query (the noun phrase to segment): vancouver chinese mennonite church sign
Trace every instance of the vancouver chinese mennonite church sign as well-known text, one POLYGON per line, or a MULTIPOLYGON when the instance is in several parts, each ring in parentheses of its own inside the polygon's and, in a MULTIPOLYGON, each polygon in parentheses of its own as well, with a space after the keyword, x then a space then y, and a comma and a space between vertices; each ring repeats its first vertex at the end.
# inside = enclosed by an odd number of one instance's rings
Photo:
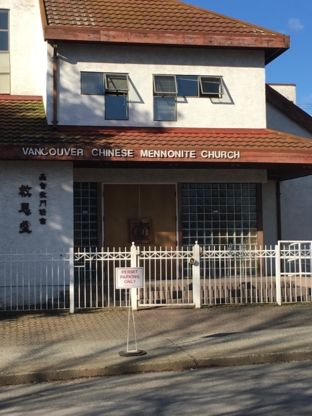
POLYGON ((8 159, 35 159, 58 160, 64 159, 67 160, 121 160, 145 161, 150 160, 164 160, 191 161, 208 161, 241 159, 241 152, 236 150, 200 149, 134 149, 95 147, 39 147, 14 146, 9 149, 1 149, 2 157, 8 159))

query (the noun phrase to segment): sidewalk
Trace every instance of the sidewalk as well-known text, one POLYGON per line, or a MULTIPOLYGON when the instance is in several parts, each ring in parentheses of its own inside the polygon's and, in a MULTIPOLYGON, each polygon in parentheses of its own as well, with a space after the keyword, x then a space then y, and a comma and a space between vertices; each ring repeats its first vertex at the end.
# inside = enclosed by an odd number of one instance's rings
MULTIPOLYGON (((295 305, 275 306, 268 305, 258 306, 218 306, 205 309, 180 309, 160 308, 146 309, 135 312, 135 320, 138 349, 146 351, 147 355, 136 357, 121 357, 118 352, 127 350, 127 336, 128 310, 103 310, 76 312, 73 316, 67 312, 61 313, 32 313, 28 314, 0 312, 0 385, 57 380, 68 380, 74 378, 118 375, 130 373, 192 369, 203 367, 210 367, 312 360, 312 304, 295 305)), ((129 349, 133 349, 133 344, 129 344, 129 349)))

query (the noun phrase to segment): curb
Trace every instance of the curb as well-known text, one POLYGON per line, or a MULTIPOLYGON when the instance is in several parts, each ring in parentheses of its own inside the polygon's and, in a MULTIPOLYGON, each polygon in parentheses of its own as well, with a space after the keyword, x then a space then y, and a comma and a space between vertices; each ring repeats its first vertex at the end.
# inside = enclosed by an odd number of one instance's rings
POLYGON ((110 367, 84 368, 60 369, 25 373, 7 374, 0 374, 0 386, 17 385, 21 384, 38 383, 57 381, 67 381, 75 379, 116 376, 132 374, 139 374, 151 372, 163 372, 193 370, 205 368, 209 368, 266 364, 272 364, 305 361, 312 361, 312 351, 296 351, 294 352, 282 352, 263 354, 254 354, 239 356, 219 357, 182 360, 150 363, 123 364, 110 367))

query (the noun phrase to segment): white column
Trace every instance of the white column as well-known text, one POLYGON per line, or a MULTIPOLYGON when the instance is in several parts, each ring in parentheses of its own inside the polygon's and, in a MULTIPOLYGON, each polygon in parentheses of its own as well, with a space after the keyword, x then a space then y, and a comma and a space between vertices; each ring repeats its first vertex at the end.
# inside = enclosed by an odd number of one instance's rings
POLYGON ((192 258, 193 263, 192 267, 193 281, 193 301, 195 305, 196 309, 201 307, 201 298, 200 293, 201 289, 200 284, 200 255, 201 249, 196 240, 194 247, 193 245, 193 260, 192 258))
POLYGON ((74 250, 72 246, 69 250, 69 291, 70 309, 70 313, 74 313, 74 250))
POLYGON ((276 301, 279 306, 281 306, 282 303, 281 298, 281 282, 280 267, 281 263, 280 258, 280 246, 278 243, 275 247, 276 253, 275 261, 276 279, 276 301))
MULTIPOLYGON (((131 248, 131 267, 135 268, 138 267, 138 259, 139 249, 136 247, 134 242, 133 241, 131 248)), ((138 306, 137 297, 137 293, 138 289, 132 287, 130 297, 131 295, 131 300, 132 310, 137 310, 138 306)))

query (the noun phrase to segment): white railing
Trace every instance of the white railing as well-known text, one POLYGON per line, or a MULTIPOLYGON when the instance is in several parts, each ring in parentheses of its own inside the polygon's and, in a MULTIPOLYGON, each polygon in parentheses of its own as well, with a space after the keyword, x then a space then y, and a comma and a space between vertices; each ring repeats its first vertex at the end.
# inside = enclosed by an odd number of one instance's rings
POLYGON ((74 258, 75 273, 74 308, 96 308, 129 306, 129 295, 125 289, 116 289, 115 280, 115 271, 116 267, 130 267, 132 251, 125 248, 117 250, 109 249, 99 251, 95 249, 90 251, 86 249, 75 253, 74 258))
POLYGON ((34 310, 57 309, 69 308, 69 290, 71 275, 71 261, 73 250, 68 249, 64 250, 19 251, 15 250, 0 253, 0 310, 34 310))
POLYGON ((276 276, 275 271, 276 253, 276 249, 271 247, 258 248, 254 247, 248 247, 243 245, 236 247, 210 247, 204 248, 201 257, 201 304, 219 304, 226 303, 230 304, 241 303, 257 303, 276 302, 276 276))
POLYGON ((178 305, 193 304, 192 283, 192 268, 189 259, 192 258, 193 252, 186 249, 159 249, 145 248, 138 253, 138 266, 143 267, 145 272, 145 281, 144 288, 139 290, 138 297, 138 302, 139 306, 147 306, 164 304, 178 305))
POLYGON ((287 303, 292 302, 307 302, 311 301, 312 283, 311 265, 312 263, 312 241, 279 241, 278 247, 279 247, 280 266, 281 298, 281 302, 287 303))
POLYGON ((201 247, 196 243, 191 249, 181 249, 145 248, 141 250, 133 244, 130 248, 121 249, 81 250, 74 253, 73 249, 17 252, 13 251, 0 254, 0 310, 24 310, 69 309, 73 313, 75 309, 84 308, 128 307, 131 299, 132 308, 162 305, 193 305, 198 308, 206 305, 223 304, 305 302, 311 301, 312 285, 311 269, 312 251, 312 243, 307 241, 288 242, 280 241, 277 246, 260 248, 247 246, 201 247), (144 287, 140 289, 116 289, 115 276, 115 267, 143 267, 145 279, 144 287))

